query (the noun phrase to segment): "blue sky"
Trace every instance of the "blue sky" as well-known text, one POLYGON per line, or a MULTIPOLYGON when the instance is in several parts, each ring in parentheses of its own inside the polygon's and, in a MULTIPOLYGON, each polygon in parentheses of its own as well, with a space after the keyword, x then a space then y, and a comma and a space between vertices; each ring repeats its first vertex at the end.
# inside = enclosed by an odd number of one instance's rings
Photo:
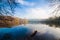
POLYGON ((17 0, 18 3, 20 3, 20 8, 16 8, 15 14, 16 12, 15 16, 22 18, 31 19, 43 19, 48 18, 52 15, 50 13, 54 10, 51 10, 55 8, 52 8, 48 5, 50 5, 48 1, 50 0, 17 0))

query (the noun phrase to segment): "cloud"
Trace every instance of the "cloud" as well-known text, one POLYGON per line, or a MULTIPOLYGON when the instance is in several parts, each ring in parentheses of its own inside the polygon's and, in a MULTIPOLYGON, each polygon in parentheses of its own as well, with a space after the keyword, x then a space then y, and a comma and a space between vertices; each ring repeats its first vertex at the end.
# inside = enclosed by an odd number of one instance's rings
POLYGON ((22 5, 30 6, 34 6, 35 4, 36 3, 30 2, 29 2, 22 0, 18 0, 18 2, 22 5))
POLYGON ((35 19, 43 19, 48 18, 54 15, 54 13, 51 13, 56 9, 57 5, 53 6, 52 6, 49 4, 45 4, 46 2, 44 4, 42 0, 40 4, 39 2, 41 1, 37 2, 38 1, 35 2, 34 0, 34 2, 22 0, 18 0, 18 2, 23 6, 20 6, 24 8, 18 10, 17 13, 18 15, 16 16, 20 16, 19 15, 23 18, 33 19, 37 18, 35 19), (49 7, 49 5, 50 5, 50 6, 49 7), (28 6, 28 7, 27 8, 27 6, 28 6), (20 10, 21 10, 21 11, 20 12, 20 10), (18 13, 18 11, 19 11, 19 12, 18 13))
MULTIPOLYGON (((33 24, 33 25, 31 24, 26 25, 26 27, 30 28, 30 29, 32 29, 33 31, 36 31, 37 30, 38 33, 40 33, 40 35, 43 35, 43 37, 45 36, 46 37, 47 36, 47 39, 49 39, 49 38, 51 39, 50 37, 52 37, 53 38, 53 36, 54 36, 56 39, 60 39, 60 28, 51 27, 49 25, 45 25, 45 24, 44 25, 43 24, 33 24), (51 35, 48 34, 51 34, 51 35), (44 35, 44 34, 46 34, 44 35), (53 35, 51 36, 51 35, 53 35), (48 38, 49 37, 49 38, 48 38)), ((39 34, 38 34, 39 35, 39 34)), ((41 38, 41 37, 40 38, 41 38)))
POLYGON ((50 15, 49 16, 47 10, 45 10, 42 8, 29 8, 31 9, 27 9, 27 13, 25 17, 26 18, 37 19, 39 19, 48 18, 50 15))

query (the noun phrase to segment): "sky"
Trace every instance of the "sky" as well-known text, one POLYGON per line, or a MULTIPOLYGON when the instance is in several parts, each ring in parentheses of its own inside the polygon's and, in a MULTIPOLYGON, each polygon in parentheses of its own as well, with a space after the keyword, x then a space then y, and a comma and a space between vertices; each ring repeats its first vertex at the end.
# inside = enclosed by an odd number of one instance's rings
POLYGON ((15 16, 19 17, 20 18, 33 19, 45 19, 51 17, 51 13, 55 8, 54 6, 54 8, 51 6, 50 5, 49 0, 17 0, 18 3, 20 3, 20 8, 16 8, 15 14, 16 12, 15 16))

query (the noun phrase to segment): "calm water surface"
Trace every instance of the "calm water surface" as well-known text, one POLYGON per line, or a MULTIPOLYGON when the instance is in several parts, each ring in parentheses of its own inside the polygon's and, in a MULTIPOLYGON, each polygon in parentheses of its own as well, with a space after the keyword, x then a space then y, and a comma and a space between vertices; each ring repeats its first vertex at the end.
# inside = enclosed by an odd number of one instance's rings
MULTIPOLYGON (((41 24, 25 24, 27 25, 23 25, 15 26, 11 28, 0 28, 0 39, 4 39, 3 38, 5 34, 9 34, 10 35, 11 33, 12 37, 13 38, 19 40, 19 38, 22 38, 22 39, 23 40, 23 36, 24 37, 26 37, 26 35, 30 35, 31 34, 35 31, 37 31, 36 36, 40 36, 38 38, 40 37, 41 39, 46 38, 44 39, 49 40, 50 37, 50 40, 54 40, 52 39, 56 40, 54 39, 60 39, 60 28, 50 27, 49 25, 41 24)), ((35 36, 35 38, 36 38, 36 37, 35 36)))

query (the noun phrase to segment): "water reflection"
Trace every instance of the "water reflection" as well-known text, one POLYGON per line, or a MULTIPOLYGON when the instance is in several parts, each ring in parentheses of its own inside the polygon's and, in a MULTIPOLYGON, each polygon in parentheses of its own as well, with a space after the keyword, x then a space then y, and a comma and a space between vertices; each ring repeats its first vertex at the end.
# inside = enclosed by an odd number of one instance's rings
POLYGON ((60 24, 50 23, 42 23, 48 25, 51 27, 59 27, 60 29, 60 24))
POLYGON ((43 24, 44 24, 48 25, 52 27, 60 27, 60 19, 59 21, 60 16, 59 18, 53 19, 48 19, 41 22, 43 24))
MULTIPOLYGON (((52 27, 44 24, 29 24, 25 26, 29 26, 29 28, 31 28, 31 29, 36 30, 38 31, 38 34, 37 35, 38 35, 38 38, 41 38, 43 40, 43 38, 47 40, 49 39, 49 40, 53 40, 54 39, 54 40, 60 39, 60 28, 55 28, 55 27, 52 27), (39 37, 39 36, 41 36, 39 37), (39 35, 38 34, 39 34, 39 35), (42 37, 42 38, 41 37, 42 37)), ((37 38, 37 37, 36 38, 37 38)))
POLYGON ((60 38, 60 29, 58 28, 51 27, 47 25, 41 24, 25 24, 27 25, 18 26, 11 28, 0 28, 0 40, 59 40, 60 38))

